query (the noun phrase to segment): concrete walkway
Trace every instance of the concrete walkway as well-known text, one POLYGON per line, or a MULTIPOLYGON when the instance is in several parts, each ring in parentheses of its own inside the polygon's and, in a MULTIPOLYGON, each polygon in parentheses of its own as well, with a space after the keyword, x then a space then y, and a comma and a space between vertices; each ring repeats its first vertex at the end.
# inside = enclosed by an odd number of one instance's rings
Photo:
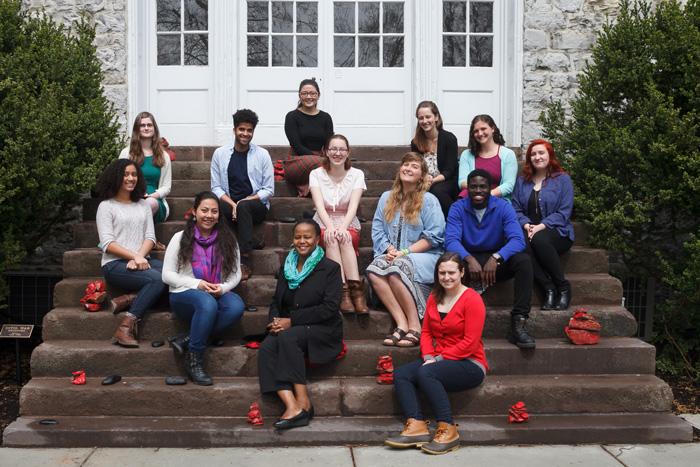
POLYGON ((0 448, 0 465, 30 467, 36 466, 97 467, 130 467, 149 466, 189 467, 200 465, 242 467, 278 467, 283 464, 287 467, 297 466, 312 467, 320 466, 357 467, 399 467, 418 466, 463 467, 470 466, 509 467, 516 465, 520 467, 543 466, 649 467, 654 466, 695 467, 700 464, 700 442, 687 444, 544 446, 532 446, 514 447, 510 446, 464 447, 457 451, 443 456, 430 456, 415 450, 397 451, 382 447, 233 448, 192 449, 116 448, 37 449, 0 448))

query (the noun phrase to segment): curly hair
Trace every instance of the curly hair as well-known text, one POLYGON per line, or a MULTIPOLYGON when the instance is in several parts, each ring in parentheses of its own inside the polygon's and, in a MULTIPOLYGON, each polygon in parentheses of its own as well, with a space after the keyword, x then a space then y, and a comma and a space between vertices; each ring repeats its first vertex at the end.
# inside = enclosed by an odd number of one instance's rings
POLYGON ((344 166, 345 171, 347 171, 351 168, 350 151, 350 146, 348 140, 344 135, 340 134, 334 134, 328 138, 325 143, 322 150, 323 158, 321 164, 326 171, 330 170, 330 158, 327 152, 328 149, 332 140, 339 139, 345 142, 348 152, 348 156, 345 161, 344 166))
POLYGON ((531 158, 532 158, 532 152, 535 145, 543 145, 548 153, 549 157, 549 162, 546 171, 546 176, 550 177, 556 174, 565 173, 559 162, 552 145, 549 141, 542 139, 535 139, 530 144, 527 149, 525 157, 525 162, 522 173, 525 180, 531 181, 535 171, 531 158))
POLYGON ((474 128, 476 123, 480 121, 486 123, 489 127, 493 129, 493 139, 496 144, 505 145, 505 140, 495 122, 490 115, 482 114, 474 117, 470 125, 468 147, 469 151, 476 157, 478 157, 481 150, 481 145, 474 136, 474 128))
MULTIPOLYGON (((221 262, 222 280, 237 271, 239 259, 238 254, 237 240, 235 234, 228 226, 226 222, 217 222, 214 228, 218 231, 215 247, 218 257, 221 262)), ((209 199, 214 200, 217 204, 219 213, 221 216, 221 202, 215 194, 209 191, 203 191, 196 195, 194 201, 194 209, 195 215, 190 216, 186 223, 180 242, 180 248, 178 256, 178 271, 181 271, 184 266, 191 262, 194 246, 194 229, 196 225, 196 210, 203 201, 209 199)))
MULTIPOLYGON (((425 133, 422 129, 419 122, 417 123, 415 133, 412 142, 418 149, 421 153, 425 153, 429 152, 430 146, 428 139, 425 133)), ((442 118, 436 104, 432 101, 422 101, 417 106, 415 114, 416 118, 418 118, 418 111, 422 108, 428 108, 436 118, 436 129, 441 130, 443 126, 442 118)))
POLYGON ((233 119, 234 128, 238 127, 242 123, 248 123, 252 125, 254 130, 259 122, 258 115, 253 111, 249 109, 240 109, 235 112, 232 117, 233 119))
MULTIPOLYGON (((445 252, 437 260, 434 270, 434 284, 432 289, 432 293, 435 300, 436 304, 442 304, 445 297, 445 290, 439 281, 439 266, 443 263, 451 261, 455 262, 458 266, 459 271, 463 273, 465 270, 465 265, 463 260, 458 253, 450 252, 445 252)), ((465 286, 466 275, 462 275, 462 282, 465 286)))
POLYGON ((386 222, 390 222, 405 203, 406 208, 402 211, 406 220, 410 223, 417 223, 423 203, 424 195, 429 188, 428 180, 425 176, 428 172, 428 167, 422 155, 414 152, 408 152, 401 158, 401 165, 397 171, 387 203, 384 210, 384 217, 386 222), (400 179, 401 166, 408 162, 419 162, 422 174, 417 186, 416 190, 406 193, 403 190, 403 185, 400 179))
POLYGON ((162 168, 165 163, 165 159, 164 151, 161 144, 161 139, 158 126, 154 117, 150 112, 141 112, 136 117, 133 124, 129 150, 129 158, 134 161, 138 166, 142 166, 145 158, 141 144, 140 131, 141 120, 145 118, 151 119, 154 129, 154 133, 151 142, 151 147, 153 151, 153 165, 162 168))
POLYGON ((114 198, 119 192, 124 180, 124 176, 126 168, 133 165, 136 169, 137 179, 136 185, 134 189, 130 194, 130 201, 136 202, 143 198, 146 192, 146 183, 139 165, 135 161, 128 159, 117 159, 107 166, 101 175, 97 183, 97 191, 100 197, 106 199, 114 198))

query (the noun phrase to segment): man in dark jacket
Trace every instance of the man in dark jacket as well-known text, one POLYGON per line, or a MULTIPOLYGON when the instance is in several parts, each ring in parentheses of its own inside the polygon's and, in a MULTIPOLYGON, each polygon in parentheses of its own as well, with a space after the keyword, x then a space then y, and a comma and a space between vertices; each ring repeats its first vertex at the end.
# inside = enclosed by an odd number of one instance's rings
POLYGON ((490 196, 491 176, 485 170, 477 169, 468 174, 468 197, 455 202, 450 209, 445 232, 446 251, 457 253, 464 259, 468 269, 469 278, 473 282, 481 282, 484 289, 494 284, 514 277, 514 301, 511 313, 511 341, 520 348, 530 349, 535 348, 535 340, 527 333, 526 324, 530 309, 533 279, 533 271, 530 259, 524 251, 526 246, 522 230, 517 220, 516 214, 509 202, 497 197, 490 196))

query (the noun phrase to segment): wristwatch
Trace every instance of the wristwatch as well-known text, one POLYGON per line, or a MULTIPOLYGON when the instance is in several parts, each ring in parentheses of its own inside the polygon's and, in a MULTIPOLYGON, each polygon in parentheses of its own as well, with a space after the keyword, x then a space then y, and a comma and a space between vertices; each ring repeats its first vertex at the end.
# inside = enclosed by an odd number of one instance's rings
POLYGON ((503 260, 502 256, 496 252, 491 255, 496 261, 498 266, 502 265, 504 261, 503 260))

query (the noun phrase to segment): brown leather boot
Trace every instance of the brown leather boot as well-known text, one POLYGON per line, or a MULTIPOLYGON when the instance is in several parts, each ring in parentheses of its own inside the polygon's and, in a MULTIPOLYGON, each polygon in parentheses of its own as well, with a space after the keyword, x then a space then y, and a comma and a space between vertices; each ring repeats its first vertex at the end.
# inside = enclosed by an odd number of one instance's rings
POLYGON ((364 314, 369 312, 369 310, 366 301, 366 286, 363 280, 347 280, 348 285, 351 299, 356 313, 360 314, 364 314))
POLYGON ((404 448, 415 447, 420 448, 421 446, 430 442, 431 437, 428 428, 428 423, 423 420, 418 420, 414 418, 408 418, 405 423, 403 431, 397 436, 387 438, 384 442, 385 445, 395 448, 404 448))
POLYGON ((443 422, 438 422, 438 426, 432 441, 429 443, 421 446, 421 450, 427 453, 434 454, 444 454, 459 448, 459 435, 456 424, 450 424, 443 422))
POLYGON ((136 317, 127 313, 122 319, 112 339, 112 343, 120 345, 124 347, 133 348, 140 347, 135 336, 136 332, 136 324, 138 320, 136 317))
POLYGON ((340 309, 342 313, 354 313, 355 309, 351 300, 348 286, 347 282, 343 283, 342 294, 341 298, 340 309))
POLYGON ((117 314, 130 308, 130 307, 137 296, 136 294, 125 294, 120 296, 112 298, 110 302, 112 309, 113 313, 117 314))

